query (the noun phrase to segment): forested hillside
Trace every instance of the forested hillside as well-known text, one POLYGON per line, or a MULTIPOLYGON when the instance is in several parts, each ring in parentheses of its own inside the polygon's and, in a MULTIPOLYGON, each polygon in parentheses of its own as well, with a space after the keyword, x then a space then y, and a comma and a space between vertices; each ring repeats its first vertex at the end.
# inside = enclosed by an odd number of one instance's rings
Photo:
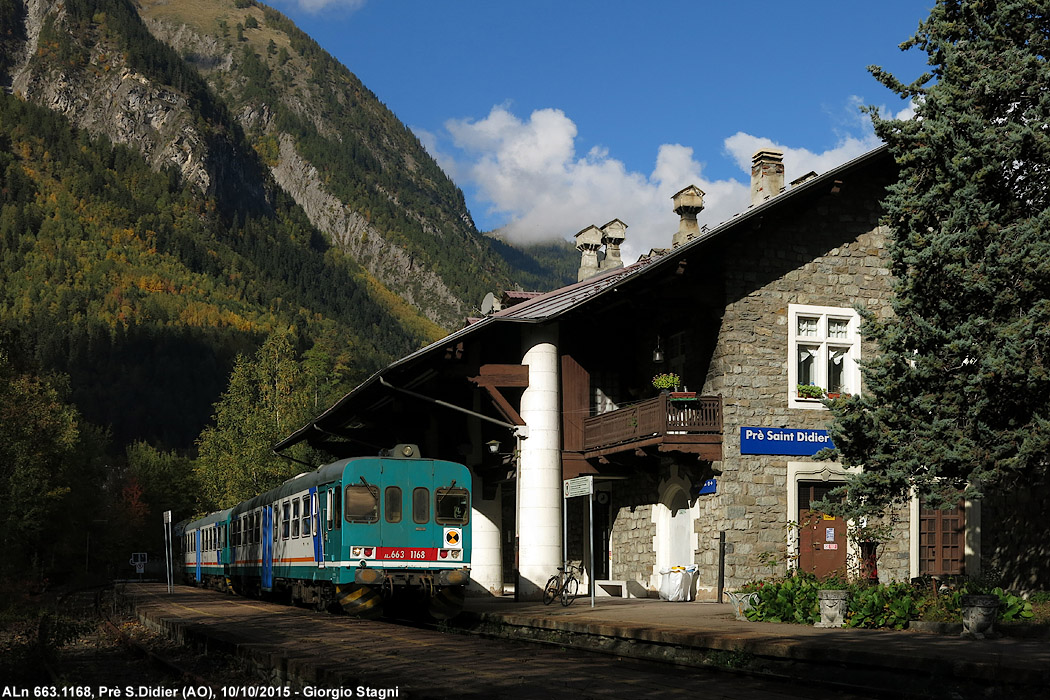
POLYGON ((119 443, 141 438, 169 447, 189 447, 203 426, 238 353, 252 352, 275 327, 301 328, 304 342, 336 336, 352 359, 351 382, 434 336, 421 320, 415 328, 401 322, 368 293, 367 277, 353 261, 329 247, 296 206, 275 201, 275 213, 245 214, 229 221, 170 170, 154 173, 135 152, 72 128, 63 117, 9 96, 0 97, 0 164, 3 180, 0 195, 0 233, 3 245, 0 261, 0 320, 20 333, 43 367, 69 374, 73 398, 90 421, 111 428, 119 443))

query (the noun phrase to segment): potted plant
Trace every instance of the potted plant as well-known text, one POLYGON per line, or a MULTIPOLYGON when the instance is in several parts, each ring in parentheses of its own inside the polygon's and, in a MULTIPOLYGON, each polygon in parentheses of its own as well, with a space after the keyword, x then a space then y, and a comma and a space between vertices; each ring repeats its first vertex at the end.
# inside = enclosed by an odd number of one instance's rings
POLYGON ((759 596, 759 589, 763 586, 763 582, 749 582, 737 591, 733 592, 725 592, 733 608, 735 619, 742 621, 748 621, 746 613, 758 602, 759 596))
POLYGON ((821 399, 825 398, 825 392, 821 387, 810 384, 797 384, 797 395, 799 398, 810 399, 821 399))
POLYGON ((847 589, 847 583, 844 579, 833 577, 819 581, 817 595, 819 604, 820 620, 815 626, 821 628, 835 628, 843 626, 848 609, 848 601, 849 593, 847 589))
POLYGON ((969 580, 964 584, 960 602, 962 625, 962 636, 976 639, 993 638, 998 636, 993 628, 999 609, 1000 597, 984 580, 969 580))
POLYGON ((653 387, 663 391, 677 390, 681 380, 680 376, 675 373, 672 372, 659 374, 653 377, 652 381, 653 387))

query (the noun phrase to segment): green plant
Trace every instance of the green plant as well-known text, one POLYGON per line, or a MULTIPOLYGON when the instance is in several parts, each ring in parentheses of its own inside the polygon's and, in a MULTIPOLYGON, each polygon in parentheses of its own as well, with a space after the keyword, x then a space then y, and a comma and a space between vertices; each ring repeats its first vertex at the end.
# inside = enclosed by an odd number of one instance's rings
POLYGON ((819 620, 819 606, 817 598, 817 580, 810 574, 794 574, 780 580, 767 581, 764 585, 757 589, 758 599, 746 614, 748 619, 752 621, 779 622, 790 622, 809 625, 813 624, 819 620))
POLYGON ((653 377, 652 382, 653 386, 658 389, 675 389, 680 385, 681 379, 679 375, 673 372, 659 374, 653 377))
POLYGON ((999 618, 1004 621, 1012 621, 1022 619, 1031 619, 1034 615, 1033 608, 1031 602, 998 587, 991 592, 1000 598, 999 611, 999 618))
POLYGON ((821 387, 809 384, 797 384, 797 394, 799 398, 806 398, 821 399, 825 397, 825 392, 821 387))
POLYGON ((845 624, 849 627, 862 628, 888 628, 903 629, 910 620, 918 619, 920 611, 917 593, 909 584, 901 583, 869 585, 858 584, 850 587, 850 602, 845 624))

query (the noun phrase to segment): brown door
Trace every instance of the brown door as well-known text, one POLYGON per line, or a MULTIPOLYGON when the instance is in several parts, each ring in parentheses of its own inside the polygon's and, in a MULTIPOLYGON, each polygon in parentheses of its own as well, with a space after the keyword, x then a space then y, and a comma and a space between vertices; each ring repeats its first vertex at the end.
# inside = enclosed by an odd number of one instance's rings
POLYGON ((811 508, 811 503, 824 499, 828 492, 840 485, 823 482, 800 482, 799 487, 799 571, 815 574, 820 579, 834 574, 846 576, 846 524, 842 518, 827 515, 811 508))
POLYGON ((935 576, 960 575, 965 573, 964 560, 964 542, 965 520, 964 504, 960 503, 954 509, 948 510, 930 509, 923 506, 920 510, 919 539, 919 556, 920 574, 935 576))

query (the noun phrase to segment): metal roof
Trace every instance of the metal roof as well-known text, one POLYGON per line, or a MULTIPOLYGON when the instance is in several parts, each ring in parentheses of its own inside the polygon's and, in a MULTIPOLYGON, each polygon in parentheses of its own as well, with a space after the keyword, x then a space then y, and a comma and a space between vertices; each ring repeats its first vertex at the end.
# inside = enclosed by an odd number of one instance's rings
POLYGON ((678 262, 685 255, 738 229, 746 223, 760 218, 775 209, 802 198, 808 193, 823 191, 823 187, 846 173, 890 155, 888 147, 883 145, 848 162, 753 206, 680 246, 656 257, 645 258, 637 262, 540 295, 493 314, 454 332, 444 338, 396 361, 374 374, 313 420, 274 446, 274 451, 285 449, 303 440, 319 426, 333 420, 385 374, 392 370, 406 366, 432 353, 441 352, 450 345, 500 323, 542 323, 551 321, 570 311, 638 279, 644 278, 658 270, 678 262))

